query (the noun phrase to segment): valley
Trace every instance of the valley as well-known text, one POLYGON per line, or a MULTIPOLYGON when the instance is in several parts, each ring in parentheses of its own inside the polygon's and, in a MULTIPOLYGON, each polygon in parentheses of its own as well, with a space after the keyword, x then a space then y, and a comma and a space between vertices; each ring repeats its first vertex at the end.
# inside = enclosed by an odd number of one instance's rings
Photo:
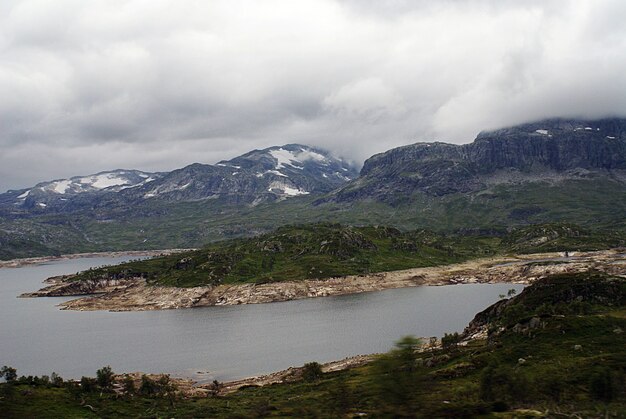
POLYGON ((530 225, 560 222, 572 223, 610 235, 624 234, 626 206, 626 119, 610 118, 598 120, 549 119, 479 134, 474 142, 460 146, 438 142, 413 144, 378 154, 365 161, 360 173, 355 165, 321 150, 294 144, 254 151, 214 165, 195 164, 167 173, 159 173, 158 179, 117 190, 121 186, 81 192, 68 187, 62 194, 48 182, 39 187, 10 191, 0 195, 0 260, 69 253, 199 247, 219 240, 263 234, 289 224, 332 222, 359 226, 383 224, 406 231, 421 228, 448 233, 468 231, 501 232, 530 225))

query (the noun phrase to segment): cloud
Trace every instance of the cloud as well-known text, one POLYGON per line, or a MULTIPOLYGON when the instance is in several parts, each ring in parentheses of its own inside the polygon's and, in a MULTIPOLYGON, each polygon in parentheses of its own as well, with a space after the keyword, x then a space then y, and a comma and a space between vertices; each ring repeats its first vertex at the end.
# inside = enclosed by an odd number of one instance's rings
POLYGON ((370 1, 354 0, 185 1, 165 0, 4 0, 0 10, 0 189, 25 187, 39 181, 120 167, 167 171, 196 161, 210 163, 261 147, 297 141, 327 148, 357 161, 389 148, 421 140, 439 140, 459 143, 470 142, 478 131, 545 117, 626 115, 626 25, 626 6, 623 1, 553 0, 520 2, 511 0, 370 1))

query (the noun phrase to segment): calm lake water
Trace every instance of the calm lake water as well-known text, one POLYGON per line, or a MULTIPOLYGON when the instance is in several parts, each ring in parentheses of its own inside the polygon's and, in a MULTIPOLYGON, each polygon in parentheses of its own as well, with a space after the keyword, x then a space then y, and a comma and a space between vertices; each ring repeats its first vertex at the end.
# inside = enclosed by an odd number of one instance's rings
POLYGON ((54 306, 70 297, 18 299, 19 294, 40 288, 44 279, 51 276, 76 272, 90 267, 121 262, 130 258, 84 258, 23 267, 0 269, 0 364, 16 367, 19 375, 44 375, 54 371, 66 378, 79 378, 83 375, 95 376, 95 370, 108 364, 117 372, 165 372, 177 376, 186 376, 202 381, 218 380, 223 381, 272 372, 312 361, 325 362, 353 355, 388 351, 401 336, 442 336, 444 332, 461 331, 477 312, 498 300, 499 295, 514 287, 519 292, 524 286, 511 284, 481 284, 410 288, 352 295, 311 299, 268 304, 141 312, 84 312, 62 311, 54 306))

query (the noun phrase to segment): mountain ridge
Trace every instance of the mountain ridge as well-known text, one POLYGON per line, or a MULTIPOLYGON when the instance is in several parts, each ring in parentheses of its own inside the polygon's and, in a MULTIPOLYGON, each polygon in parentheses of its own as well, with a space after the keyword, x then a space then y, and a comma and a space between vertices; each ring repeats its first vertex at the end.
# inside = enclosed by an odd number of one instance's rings
POLYGON ((0 196, 0 206, 14 210, 48 212, 52 210, 69 211, 84 208, 117 205, 131 205, 145 199, 158 199, 170 202, 223 198, 231 203, 257 204, 290 198, 294 196, 328 192, 357 175, 356 167, 345 160, 333 157, 328 151, 300 144, 288 144, 249 152, 229 160, 223 160, 215 164, 194 163, 172 171, 155 173, 120 169, 100 172, 95 174, 41 182, 30 188, 8 191, 0 196), (247 167, 241 169, 244 162, 247 167))
POLYGON ((458 145, 439 142, 411 144, 374 155, 365 161, 358 179, 345 185, 335 192, 331 200, 339 202, 367 199, 386 202, 394 202, 394 195, 406 196, 418 192, 433 196, 475 192, 495 184, 511 182, 533 181, 532 177, 547 178, 554 176, 572 178, 586 178, 596 175, 604 176, 609 175, 620 181, 626 180, 626 119, 614 119, 594 121, 579 121, 554 119, 480 133, 472 143, 458 145))

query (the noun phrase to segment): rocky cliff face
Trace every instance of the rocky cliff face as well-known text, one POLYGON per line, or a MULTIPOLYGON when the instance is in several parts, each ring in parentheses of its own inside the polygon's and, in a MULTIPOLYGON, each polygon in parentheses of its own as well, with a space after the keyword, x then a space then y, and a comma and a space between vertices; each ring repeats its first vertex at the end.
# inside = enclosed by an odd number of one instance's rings
POLYGON ((420 143, 398 148, 373 156, 365 162, 359 178, 343 187, 332 198, 340 202, 363 199, 389 201, 418 192, 433 196, 441 196, 459 192, 464 193, 475 192, 495 184, 512 183, 569 178, 586 178, 596 176, 606 176, 619 179, 626 179, 626 119, 607 119, 595 121, 565 120, 560 119, 542 121, 494 131, 480 133, 473 143, 462 145, 439 143, 420 143))

